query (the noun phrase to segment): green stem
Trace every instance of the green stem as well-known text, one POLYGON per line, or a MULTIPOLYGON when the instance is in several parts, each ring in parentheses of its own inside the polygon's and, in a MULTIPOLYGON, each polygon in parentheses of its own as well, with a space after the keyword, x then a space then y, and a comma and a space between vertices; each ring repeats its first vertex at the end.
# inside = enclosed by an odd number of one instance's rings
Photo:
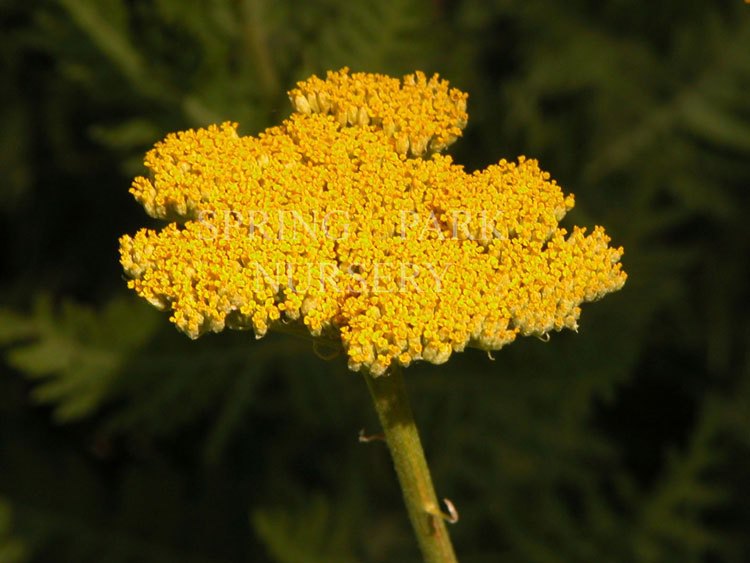
POLYGON ((392 369, 388 374, 377 377, 365 375, 366 380, 389 447, 411 522, 426 563, 453 563, 457 562, 434 489, 409 402, 401 369, 392 369))
POLYGON ((248 62, 252 64, 259 77, 262 90, 266 98, 272 99, 276 97, 280 89, 278 77, 273 62, 273 58, 267 42, 264 30, 263 9, 263 2, 259 0, 244 0, 241 5, 244 22, 244 38, 247 50, 250 56, 248 62))

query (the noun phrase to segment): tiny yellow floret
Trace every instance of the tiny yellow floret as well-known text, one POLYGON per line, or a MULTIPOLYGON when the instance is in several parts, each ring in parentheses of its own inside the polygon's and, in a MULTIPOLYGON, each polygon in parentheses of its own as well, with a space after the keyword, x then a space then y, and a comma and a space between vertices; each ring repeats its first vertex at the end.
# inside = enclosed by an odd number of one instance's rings
POLYGON ((120 239, 121 262, 133 290, 158 308, 171 312, 170 321, 192 338, 229 328, 251 328, 259 339, 269 330, 295 324, 313 335, 341 342, 351 368, 381 375, 394 363, 405 366, 421 359, 438 364, 469 346, 495 351, 521 335, 544 336, 564 328, 577 329, 581 304, 622 288, 626 278, 619 262, 623 249, 609 247, 609 238, 600 226, 589 233, 576 226, 570 234, 557 224, 575 204, 534 160, 521 157, 515 162, 503 161, 471 174, 440 152, 458 138, 466 124, 466 95, 436 76, 429 78, 419 72, 401 79, 343 70, 301 82, 289 93, 295 112, 283 123, 256 136, 239 136, 235 122, 167 135, 144 159, 150 175, 134 179, 131 192, 151 216, 170 221, 161 231, 146 229, 120 239))

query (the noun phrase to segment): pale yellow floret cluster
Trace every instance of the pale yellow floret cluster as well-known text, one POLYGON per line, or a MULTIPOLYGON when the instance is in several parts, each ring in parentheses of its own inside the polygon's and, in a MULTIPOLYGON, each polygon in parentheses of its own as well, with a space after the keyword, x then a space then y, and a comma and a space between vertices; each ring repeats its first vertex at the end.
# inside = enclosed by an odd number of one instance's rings
POLYGON ((436 77, 428 80, 420 72, 400 80, 373 74, 350 74, 345 69, 324 79, 310 78, 289 94, 297 111, 289 119, 255 137, 238 135, 234 123, 171 134, 146 155, 150 176, 135 178, 131 191, 150 215, 172 221, 160 231, 145 229, 121 239, 121 261, 132 289, 157 307, 171 311, 171 321, 191 337, 226 328, 252 329, 259 338, 272 328, 302 327, 314 336, 341 341, 351 368, 381 375, 393 363, 405 366, 420 359, 439 364, 468 346, 495 351, 520 335, 543 335, 566 328, 576 329, 581 304, 623 287, 626 277, 619 264, 622 248, 612 248, 603 229, 566 231, 557 225, 574 203, 534 160, 504 161, 471 174, 437 151, 457 137, 466 120, 464 96, 436 77))

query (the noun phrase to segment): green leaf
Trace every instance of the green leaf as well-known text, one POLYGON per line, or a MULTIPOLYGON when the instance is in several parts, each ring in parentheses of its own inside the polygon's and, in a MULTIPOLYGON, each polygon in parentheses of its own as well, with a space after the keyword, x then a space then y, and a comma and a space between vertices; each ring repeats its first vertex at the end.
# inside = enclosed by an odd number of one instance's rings
POLYGON ((123 2, 119 0, 108 0, 104 2, 89 0, 58 0, 65 7, 73 19, 103 53, 133 82, 140 81, 146 79, 145 66, 140 55, 130 42, 127 32, 127 19, 128 15, 123 2))
POLYGON ((158 314, 131 298, 111 300, 99 316, 93 309, 68 303, 58 312, 52 310, 47 302, 40 301, 32 317, 25 318, 17 313, 0 314, 0 334, 5 335, 5 341, 26 337, 25 341, 9 348, 7 355, 9 364, 37 382, 33 395, 38 402, 55 405, 55 417, 62 421, 74 420, 95 413, 106 401, 118 374, 133 352, 150 339, 157 325, 158 314))
POLYGON ((304 504, 294 509, 282 508, 272 508, 255 510, 251 518, 254 529, 265 545, 268 551, 277 563, 353 563, 357 560, 352 554, 346 540, 346 535, 341 532, 347 528, 342 519, 346 516, 335 513, 335 508, 326 497, 320 494, 315 494, 306 499, 304 504))

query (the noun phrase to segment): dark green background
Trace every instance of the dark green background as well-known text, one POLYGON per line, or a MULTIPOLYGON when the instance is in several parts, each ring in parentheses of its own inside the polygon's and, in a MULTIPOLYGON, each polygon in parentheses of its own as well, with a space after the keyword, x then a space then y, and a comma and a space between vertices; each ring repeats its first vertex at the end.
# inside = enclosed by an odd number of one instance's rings
POLYGON ((239 121, 242 133, 253 134, 289 115, 285 91, 312 73, 342 67, 400 75, 415 70, 436 71, 470 94, 468 129, 450 152, 470 170, 522 154, 534 156, 578 201, 566 224, 603 225, 626 253, 623 261, 630 278, 624 290, 584 309, 579 333, 556 333, 549 343, 524 339, 495 354, 495 362, 476 350, 455 356, 444 366, 415 365, 406 375, 439 495, 453 500, 462 518, 451 530, 462 561, 467 563, 744 562, 750 560, 750 342, 748 306, 750 274, 750 6, 740 0, 704 2, 410 0, 378 1, 206 0, 0 1, 0 273, 0 563, 241 562, 313 563, 418 561, 418 557, 384 444, 357 444, 358 429, 378 430, 363 380, 338 361, 320 361, 308 342, 273 335, 256 342, 249 333, 224 333, 190 341, 125 287, 117 255, 117 237, 153 223, 126 192, 146 150, 168 132, 225 120, 239 121))

